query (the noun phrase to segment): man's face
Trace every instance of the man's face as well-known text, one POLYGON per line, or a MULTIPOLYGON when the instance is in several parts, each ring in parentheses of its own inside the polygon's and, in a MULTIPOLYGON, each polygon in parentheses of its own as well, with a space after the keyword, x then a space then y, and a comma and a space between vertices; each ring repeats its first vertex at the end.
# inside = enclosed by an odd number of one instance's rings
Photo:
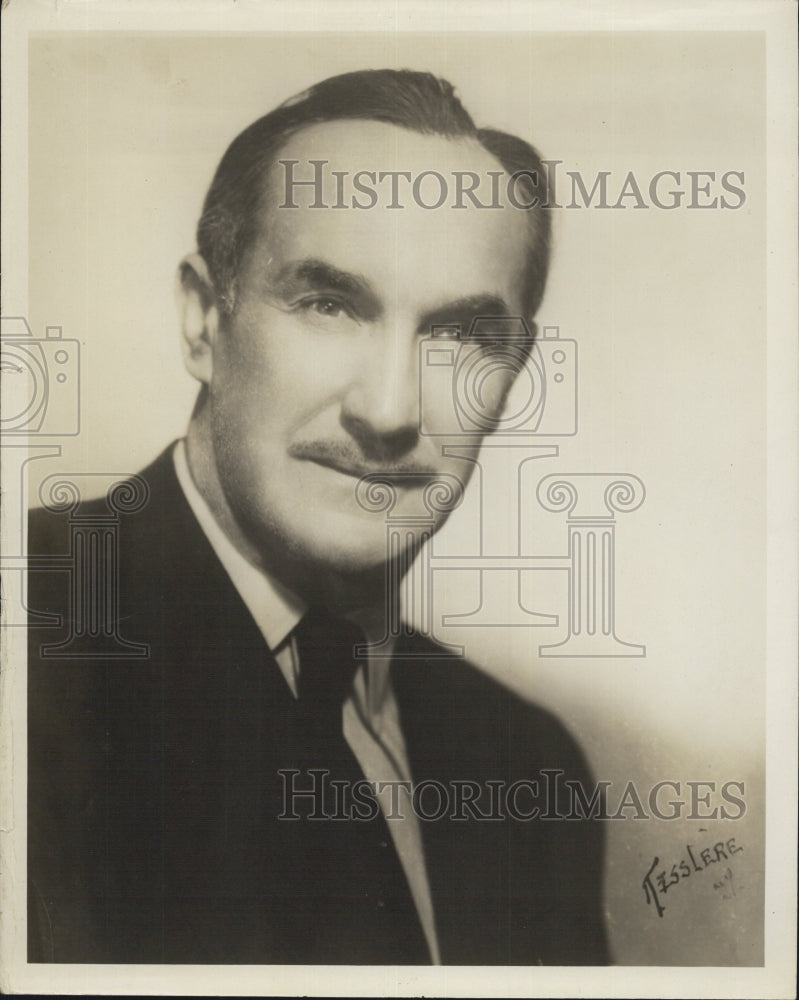
MULTIPOLYGON (((426 392, 420 420, 420 345, 435 324, 459 324, 465 335, 475 315, 522 314, 522 289, 529 230, 525 212, 508 209, 452 208, 452 193, 442 207, 431 211, 414 203, 409 186, 401 189, 403 209, 391 209, 388 182, 379 185, 379 203, 367 210, 349 207, 352 177, 359 171, 438 171, 452 184, 452 171, 472 170, 483 177, 482 190, 491 190, 488 173, 502 166, 475 142, 427 136, 375 122, 340 121, 306 127, 287 141, 278 159, 295 160, 294 179, 312 177, 311 159, 327 160, 324 208, 310 208, 316 194, 311 187, 294 188, 294 208, 285 207, 285 172, 280 163, 273 169, 256 236, 239 273, 234 312, 216 337, 209 391, 213 452, 225 498, 240 527, 269 565, 286 556, 303 564, 359 573, 386 562, 386 513, 364 509, 355 496, 360 477, 374 473, 390 481, 398 496, 391 517, 432 516, 423 502, 424 490, 437 475, 455 476, 465 486, 474 464, 441 454, 445 440, 422 432, 453 426, 453 397, 450 391, 426 392), (338 209, 335 171, 346 171, 346 209, 338 209)), ((501 367, 482 384, 483 411, 500 413, 514 375, 501 367)), ((479 439, 457 435, 449 440, 477 454, 479 439)), ((435 200, 436 187, 423 192, 425 201, 435 200)), ((447 515, 439 511, 433 515, 437 527, 447 515)))

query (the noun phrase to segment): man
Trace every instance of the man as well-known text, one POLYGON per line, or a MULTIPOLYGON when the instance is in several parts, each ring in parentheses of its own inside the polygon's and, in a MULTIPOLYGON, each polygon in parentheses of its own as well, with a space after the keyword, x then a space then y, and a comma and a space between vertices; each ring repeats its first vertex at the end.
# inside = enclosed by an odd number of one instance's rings
MULTIPOLYGON (((597 822, 549 819, 530 801, 549 773, 588 783, 583 756, 560 724, 418 634, 395 637, 396 578, 452 506, 426 502, 437 483, 457 492, 467 480, 482 434, 461 437, 458 458, 443 449, 439 430, 452 425, 452 394, 427 394, 420 414, 420 344, 433 330, 466 335, 488 316, 493 336, 463 345, 487 366, 479 398, 489 426, 499 420, 519 363, 532 345, 505 336, 517 316, 531 323, 545 288, 549 240, 545 184, 538 156, 526 142, 476 127, 446 82, 413 72, 368 71, 327 79, 253 124, 227 149, 212 183, 198 228, 198 249, 180 264, 179 296, 185 363, 201 387, 186 436, 140 475, 149 499, 119 530, 119 613, 127 638, 150 650, 145 660, 47 655, 55 630, 31 627, 29 662, 29 958, 36 962, 598 964, 608 960, 600 903, 602 844, 597 822), (399 550, 386 550, 386 523, 355 496, 365 486, 391 491, 395 514, 410 524, 399 550), (432 208, 444 191, 423 187, 424 179, 454 184, 455 201, 432 208), (413 791, 460 794, 442 812, 413 791)), ((28 606, 69 620, 66 573, 32 572, 28 606)), ((42 510, 31 517, 30 553, 69 553, 68 518, 42 510)), ((82 518, 106 509, 102 501, 80 507, 82 518)))

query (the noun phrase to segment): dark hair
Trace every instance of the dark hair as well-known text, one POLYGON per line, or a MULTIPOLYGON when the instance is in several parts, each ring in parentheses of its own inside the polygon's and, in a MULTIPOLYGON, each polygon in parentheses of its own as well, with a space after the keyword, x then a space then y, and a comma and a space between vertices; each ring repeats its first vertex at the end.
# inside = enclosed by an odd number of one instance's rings
MULTIPOLYGON (((538 152, 525 141, 500 131, 477 128, 449 83, 428 73, 382 69, 352 72, 326 79, 290 99, 246 128, 229 146, 218 167, 206 197, 197 230, 197 247, 207 264, 223 316, 231 314, 235 306, 237 273, 253 238, 266 175, 290 134, 313 124, 342 119, 374 120, 433 136, 475 138, 511 174, 523 172, 517 179, 525 204, 547 205, 547 182, 538 152)), ((525 302, 528 319, 534 315, 542 299, 548 268, 550 244, 549 210, 539 207, 530 211, 532 234, 525 302)))

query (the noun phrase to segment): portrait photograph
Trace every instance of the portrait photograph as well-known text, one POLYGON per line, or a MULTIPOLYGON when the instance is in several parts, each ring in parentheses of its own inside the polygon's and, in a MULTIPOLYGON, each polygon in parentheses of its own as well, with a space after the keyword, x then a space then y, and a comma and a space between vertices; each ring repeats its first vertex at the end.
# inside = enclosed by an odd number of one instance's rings
POLYGON ((11 3, 3 5, 2 570, 0 984, 7 993, 306 995, 791 997, 796 989, 796 8, 787 2, 659 4, 150 3, 11 3))

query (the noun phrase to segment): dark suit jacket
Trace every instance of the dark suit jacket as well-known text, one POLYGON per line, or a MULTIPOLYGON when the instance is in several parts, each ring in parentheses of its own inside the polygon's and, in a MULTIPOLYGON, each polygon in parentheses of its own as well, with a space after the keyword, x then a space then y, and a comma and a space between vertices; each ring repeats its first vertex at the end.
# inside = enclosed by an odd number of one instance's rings
MULTIPOLYGON (((64 628, 30 628, 29 675, 29 959, 46 962, 295 963, 331 961, 362 963, 415 960, 370 949, 370 928, 335 895, 322 823, 278 821, 283 783, 277 772, 302 760, 302 737, 293 726, 295 703, 262 637, 190 511, 167 452, 141 474, 150 487, 150 502, 138 514, 122 515, 119 531, 119 633, 151 650, 145 659, 50 658, 40 655, 41 644, 57 642, 69 627, 68 574, 52 570, 29 573, 29 609, 62 613, 64 628)), ((480 819, 467 815, 420 823, 443 961, 447 964, 601 964, 609 961, 601 907, 603 828, 598 821, 480 819)), ((539 779, 542 768, 559 769, 588 787, 591 778, 578 745, 552 715, 524 702, 461 659, 436 659, 426 638, 403 639, 391 670, 414 780, 436 780, 449 790, 455 780, 501 783, 539 779), (411 650, 428 658, 402 659, 411 650)), ((36 510, 30 518, 29 553, 67 554, 69 524, 64 516, 36 510)), ((82 510, 92 515, 106 509, 102 499, 82 510)))

